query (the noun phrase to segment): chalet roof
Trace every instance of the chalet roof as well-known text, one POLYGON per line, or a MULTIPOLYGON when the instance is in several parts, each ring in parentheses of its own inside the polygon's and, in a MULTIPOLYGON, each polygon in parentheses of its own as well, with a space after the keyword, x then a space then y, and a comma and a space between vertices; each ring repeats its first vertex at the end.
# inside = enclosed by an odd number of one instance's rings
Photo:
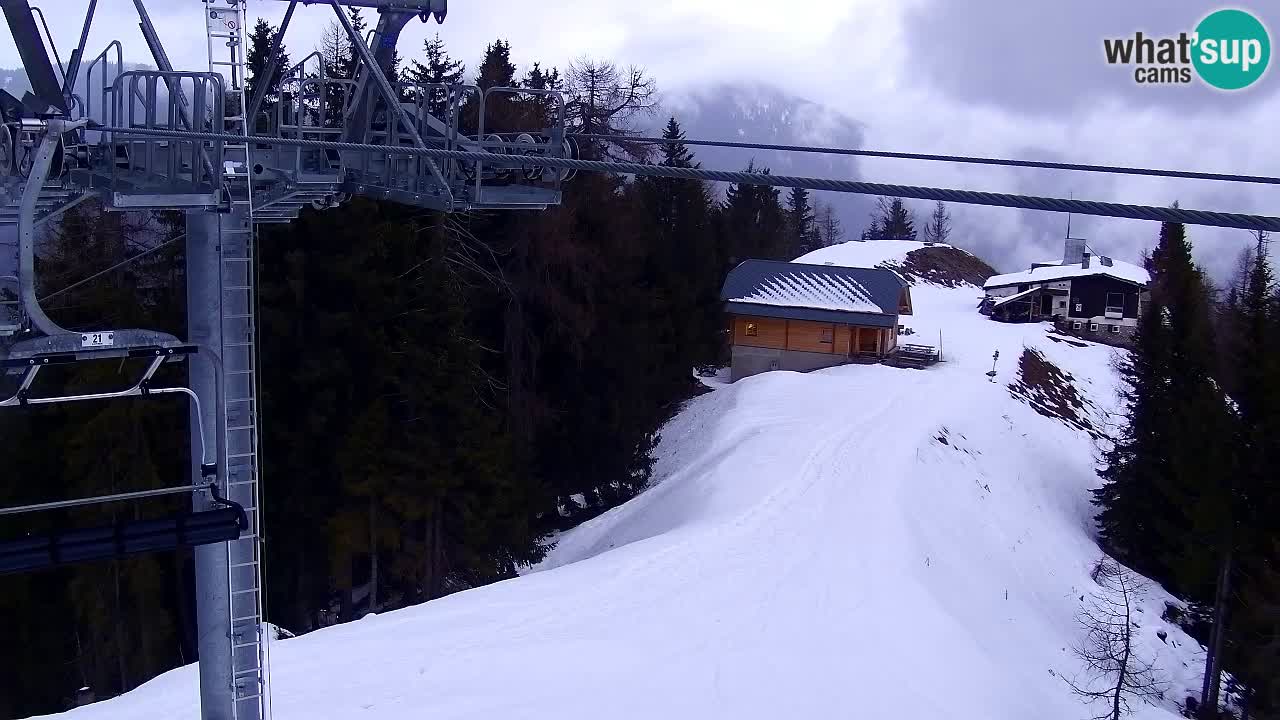
POLYGON ((731 312, 771 317, 892 327, 895 323, 906 282, 894 272, 880 268, 857 268, 763 260, 746 260, 730 271, 720 294, 731 312))
POLYGON ((992 303, 992 308, 997 307, 1009 302, 1022 299, 1041 291, 1040 287, 1036 287, 1007 296, 998 298, 992 303))
POLYGON ((1048 282, 1086 276, 1109 276, 1120 280, 1145 286, 1150 282, 1149 274, 1145 269, 1135 265, 1103 256, 1092 256, 1088 268, 1082 267, 1082 263, 1052 265, 1036 267, 1026 271, 993 276, 985 282, 984 287, 988 289, 1022 284, 1048 282))

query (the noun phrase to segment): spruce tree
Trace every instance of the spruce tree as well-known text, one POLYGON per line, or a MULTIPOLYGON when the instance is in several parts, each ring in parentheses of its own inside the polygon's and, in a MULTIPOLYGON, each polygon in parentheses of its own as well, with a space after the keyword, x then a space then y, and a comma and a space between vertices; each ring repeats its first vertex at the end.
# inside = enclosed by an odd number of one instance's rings
POLYGON ((811 205, 808 191, 802 188, 792 188, 788 198, 787 217, 788 221, 787 230, 790 246, 789 253, 796 258, 821 246, 821 241, 818 235, 814 211, 811 205))
POLYGON ((887 198, 881 197, 878 201, 878 215, 873 223, 873 228, 878 229, 879 237, 886 239, 915 240, 917 236, 912 215, 901 198, 887 198))
POLYGON ((1212 329, 1208 288, 1200 270, 1194 266, 1183 225, 1165 223, 1149 264, 1152 274, 1150 300, 1143 309, 1133 351, 1121 364, 1127 424, 1104 457, 1104 485, 1095 492, 1101 538, 1111 553, 1125 563, 1196 599, 1211 597, 1231 510, 1229 478, 1233 454, 1231 436, 1234 421, 1215 375, 1215 340, 1212 329))
MULTIPOLYGON (((532 94, 521 97, 520 102, 523 108, 522 127, 526 129, 539 129, 551 127, 558 121, 559 105, 550 95, 532 94)), ((531 90, 559 90, 562 84, 558 69, 553 67, 549 70, 544 70, 539 62, 535 61, 521 82, 521 87, 531 90)))
MULTIPOLYGON (((465 66, 461 61, 455 60, 450 56, 440 35, 436 33, 433 37, 424 41, 425 63, 413 60, 407 74, 411 81, 418 84, 453 85, 462 83, 465 72, 465 66)), ((442 88, 433 88, 428 90, 427 106, 430 113, 441 120, 447 120, 448 92, 442 88)))
MULTIPOLYGON (((719 329, 722 324, 719 291, 723 263, 713 232, 711 191, 700 181, 663 178, 640 178, 635 184, 644 215, 651 221, 653 238, 646 281, 664 290, 654 301, 666 306, 655 309, 669 325, 665 362, 670 366, 703 367, 716 364, 720 356, 719 329)), ((664 128, 660 165, 672 167, 694 168, 700 166, 684 142, 685 134, 673 116, 664 128)))
MULTIPOLYGON (((290 59, 283 42, 275 53, 276 69, 271 78, 264 79, 264 74, 271 61, 270 53, 273 39, 277 31, 275 27, 259 18, 248 38, 250 45, 247 57, 247 97, 250 102, 264 81, 268 90, 262 101, 259 112, 274 118, 274 107, 279 98, 278 85, 283 73, 290 68, 290 59)), ((262 123, 257 123, 253 127, 259 127, 262 123)))
MULTIPOLYGON (((1278 456, 1275 434, 1280 428, 1280 364, 1277 360, 1278 326, 1276 292, 1265 232, 1259 232, 1254 250, 1247 255, 1239 278, 1229 291, 1225 312, 1226 358, 1231 371, 1224 379, 1239 415, 1236 438, 1237 462, 1234 472, 1232 520, 1233 528, 1231 585, 1239 590, 1231 593, 1220 613, 1230 618, 1231 633, 1220 665, 1243 676, 1247 684, 1260 688, 1269 682, 1254 658, 1265 655, 1270 629, 1264 608, 1280 604, 1279 586, 1275 585, 1275 538, 1280 536, 1280 525, 1275 516, 1280 509, 1280 492, 1272 477, 1278 456)), ((1270 690, 1257 694, 1258 702, 1265 706, 1270 690)))
POLYGON ((880 240, 884 237, 881 225, 878 219, 873 218, 868 227, 864 229, 860 237, 862 241, 880 240))
POLYGON ((359 7, 350 7, 348 11, 351 26, 354 32, 354 37, 344 37, 344 63, 340 66, 341 72, 340 78, 356 78, 356 70, 361 64, 360 54, 353 43, 358 42, 365 43, 365 32, 367 25, 359 7))
MULTIPOLYGON (((747 259, 764 259, 791 260, 795 258, 794 249, 786 239, 786 212, 781 203, 779 190, 773 187, 742 184, 729 185, 720 214, 721 237, 730 262, 735 264, 747 259)), ((757 168, 752 161, 744 170, 750 173, 770 174, 769 168, 757 168)))
MULTIPOLYGON (((483 91, 495 87, 517 87, 518 83, 515 66, 510 60, 510 45, 506 40, 498 39, 488 45, 473 82, 483 91)), ((484 124, 486 134, 494 132, 510 132, 520 126, 519 98, 509 93, 495 93, 486 100, 484 124)), ((472 93, 465 101, 461 123, 465 132, 476 133, 479 126, 479 102, 472 93)))

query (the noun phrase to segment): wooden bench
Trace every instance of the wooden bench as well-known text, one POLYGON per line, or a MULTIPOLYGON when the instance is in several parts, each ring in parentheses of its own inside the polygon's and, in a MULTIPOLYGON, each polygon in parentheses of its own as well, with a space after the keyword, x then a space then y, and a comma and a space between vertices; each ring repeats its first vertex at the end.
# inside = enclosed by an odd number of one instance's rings
POLYGON ((935 363, 939 361, 938 350, 932 346, 909 344, 903 344, 896 349, 889 359, 892 364, 902 366, 918 367, 922 368, 935 363))

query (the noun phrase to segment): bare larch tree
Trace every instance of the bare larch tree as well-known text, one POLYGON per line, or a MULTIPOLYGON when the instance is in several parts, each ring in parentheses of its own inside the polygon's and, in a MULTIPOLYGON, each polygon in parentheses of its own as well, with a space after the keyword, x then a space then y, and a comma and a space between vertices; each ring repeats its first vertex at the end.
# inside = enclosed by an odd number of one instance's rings
POLYGON ((924 238, 925 242, 945 243, 951 232, 951 217, 943 201, 938 201, 924 229, 924 238))
MULTIPOLYGON (((634 66, 622 69, 612 63, 582 58, 569 64, 565 79, 566 121, 573 131, 585 135, 605 135, 621 137, 638 134, 634 120, 653 114, 658 100, 655 82, 643 70, 634 66)), ((624 160, 647 159, 651 146, 619 140, 607 141, 580 138, 580 154, 586 160, 624 160)))
POLYGON ((1133 651, 1134 605, 1144 585, 1122 566, 1108 558, 1102 558, 1094 568, 1092 576, 1099 587, 1090 597, 1078 618, 1086 636, 1073 651, 1084 664, 1083 674, 1067 682, 1074 693, 1092 703, 1103 699, 1109 706, 1105 713, 1093 716, 1093 720, 1117 720, 1131 711, 1129 700, 1135 698, 1148 702, 1163 696, 1163 684, 1158 678, 1154 665, 1135 656, 1133 651))

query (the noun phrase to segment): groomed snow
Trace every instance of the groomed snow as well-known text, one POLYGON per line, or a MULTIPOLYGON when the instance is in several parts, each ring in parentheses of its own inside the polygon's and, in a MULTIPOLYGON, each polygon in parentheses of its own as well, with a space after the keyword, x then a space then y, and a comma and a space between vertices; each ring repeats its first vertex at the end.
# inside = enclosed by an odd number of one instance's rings
MULTIPOLYGON (((1063 681, 1081 668, 1068 649, 1082 637, 1074 618, 1094 586, 1088 572, 1101 553, 1093 540, 1088 490, 1096 485, 1094 445, 1088 435, 1037 414, 1007 391, 1023 347, 1037 348, 1103 408, 1113 403, 1112 349, 1050 341, 1043 326, 999 324, 976 313, 981 288, 913 287, 915 342, 936 343, 941 331, 945 362, 924 371, 861 364, 808 373, 771 372, 724 386, 691 401, 663 430, 653 486, 634 500, 565 534, 539 569, 512 580, 273 644, 273 707, 276 720, 544 719, 879 718, 974 720, 1090 717, 1101 710, 1082 706, 1063 681), (996 383, 985 377, 999 349, 996 383)), ((1140 706, 1134 718, 1173 718, 1174 702, 1197 683, 1199 648, 1159 617, 1166 596, 1156 587, 1141 602, 1135 630, 1138 656, 1156 661, 1170 685, 1161 707, 1140 706)), ((190 667, 175 670, 122 697, 72 711, 75 720, 196 719, 196 672, 190 667)), ((874 243, 852 243, 815 252, 868 267, 909 250, 895 241, 892 251, 875 258, 874 243)))

